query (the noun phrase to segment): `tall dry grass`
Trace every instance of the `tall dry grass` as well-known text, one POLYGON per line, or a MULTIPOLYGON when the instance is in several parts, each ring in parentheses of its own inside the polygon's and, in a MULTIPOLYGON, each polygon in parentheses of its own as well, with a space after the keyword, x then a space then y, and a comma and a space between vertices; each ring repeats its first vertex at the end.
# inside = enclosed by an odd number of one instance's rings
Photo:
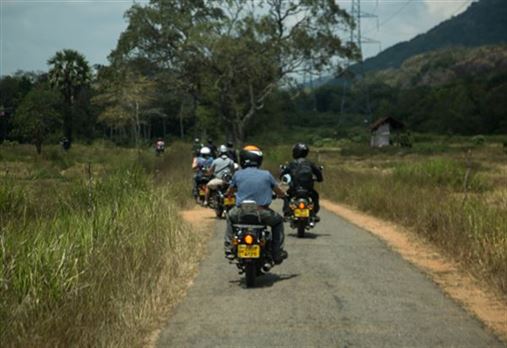
POLYGON ((2 164, 5 169, 0 179, 0 341, 3 346, 140 346, 155 319, 181 288, 185 277, 198 257, 193 251, 200 242, 199 236, 183 224, 178 215, 180 205, 186 202, 185 194, 190 180, 185 167, 176 165, 183 162, 185 146, 179 145, 182 151, 171 151, 162 158, 156 158, 152 153, 100 147, 81 147, 81 157, 75 148, 68 155, 57 151, 49 157, 17 161, 10 148, 8 161, 3 157, 2 164), (51 174, 43 177, 32 175, 42 170, 51 174), (82 159, 90 161, 90 171, 82 159))
POLYGON ((464 193, 466 170, 462 164, 448 160, 408 162, 402 164, 384 174, 346 169, 335 166, 328 167, 325 174, 326 180, 320 188, 326 197, 355 206, 361 210, 409 227, 451 255, 479 278, 485 279, 506 295, 507 291, 507 206, 492 205, 488 203, 487 196, 494 188, 481 176, 470 177, 467 181, 467 194, 464 193))
MULTIPOLYGON (((426 155, 418 149, 413 153, 400 152, 399 147, 381 151, 373 150, 365 145, 361 151, 345 157, 342 152, 331 149, 320 149, 320 154, 312 148, 309 158, 324 166, 324 182, 315 187, 324 197, 351 205, 361 210, 405 226, 413 230, 454 258, 478 278, 486 280, 502 293, 507 295, 507 189, 505 178, 498 167, 506 166, 505 155, 497 145, 473 150, 473 155, 467 159, 463 152, 445 153, 426 155)), ((277 175, 279 165, 291 159, 291 146, 272 146, 263 148, 267 157, 264 166, 277 175)), ((434 151, 434 146, 427 144, 434 151)), ((426 144, 417 144, 421 147, 426 144)))

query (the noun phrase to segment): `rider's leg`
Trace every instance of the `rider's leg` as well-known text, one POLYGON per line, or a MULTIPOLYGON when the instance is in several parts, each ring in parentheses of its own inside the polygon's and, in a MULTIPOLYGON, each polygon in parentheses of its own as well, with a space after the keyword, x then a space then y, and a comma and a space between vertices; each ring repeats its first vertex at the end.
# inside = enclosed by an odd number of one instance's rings
POLYGON ((226 231, 224 239, 224 245, 226 256, 229 254, 232 254, 232 247, 233 229, 232 225, 236 223, 238 224, 240 211, 238 207, 234 207, 228 212, 227 217, 227 222, 226 231))
POLYGON ((274 262, 278 264, 283 261, 284 257, 282 252, 284 248, 284 231, 283 218, 277 213, 270 209, 263 209, 259 211, 260 214, 261 222, 271 227, 273 236, 272 243, 272 250, 274 262))

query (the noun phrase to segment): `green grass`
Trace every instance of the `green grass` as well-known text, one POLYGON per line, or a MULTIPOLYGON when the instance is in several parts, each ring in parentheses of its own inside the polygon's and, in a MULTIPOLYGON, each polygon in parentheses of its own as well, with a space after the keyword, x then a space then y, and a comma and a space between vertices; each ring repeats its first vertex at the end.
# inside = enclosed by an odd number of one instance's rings
POLYGON ((158 159, 151 152, 98 146, 87 147, 77 145, 69 153, 49 152, 47 157, 38 158, 35 163, 25 147, 0 148, 0 154, 11 153, 2 157, 2 166, 11 169, 0 174, 0 340, 4 346, 123 346, 140 345, 154 318, 175 294, 189 268, 188 264, 197 260, 193 250, 200 244, 199 236, 182 223, 178 215, 181 206, 189 203, 190 164, 183 160, 190 151, 183 145, 158 159), (11 155, 19 150, 19 157, 11 155))

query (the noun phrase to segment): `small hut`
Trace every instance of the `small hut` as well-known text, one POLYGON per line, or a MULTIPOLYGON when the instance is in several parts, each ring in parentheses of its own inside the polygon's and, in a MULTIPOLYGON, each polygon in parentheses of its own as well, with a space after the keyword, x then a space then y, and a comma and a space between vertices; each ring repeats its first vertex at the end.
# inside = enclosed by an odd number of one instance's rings
POLYGON ((401 122, 397 120, 390 116, 379 119, 370 126, 371 136, 370 147, 381 147, 391 145, 399 142, 400 135, 400 131, 404 129, 405 125, 401 122))

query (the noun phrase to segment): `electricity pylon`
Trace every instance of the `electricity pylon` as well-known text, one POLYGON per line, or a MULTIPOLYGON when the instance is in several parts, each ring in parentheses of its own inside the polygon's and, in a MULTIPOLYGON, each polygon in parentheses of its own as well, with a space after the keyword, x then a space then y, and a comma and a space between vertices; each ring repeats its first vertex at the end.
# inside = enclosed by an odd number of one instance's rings
MULTIPOLYGON (((363 55, 362 44, 380 44, 379 41, 363 36, 361 26, 362 19, 377 19, 378 17, 371 13, 365 12, 361 10, 361 0, 351 0, 351 9, 350 14, 354 20, 355 26, 350 28, 350 42, 355 44, 359 51, 360 56, 359 60, 351 61, 347 61, 345 67, 342 77, 343 83, 343 87, 341 105, 341 114, 343 114, 345 110, 346 92, 351 89, 353 82, 364 77, 363 55), (352 73, 350 69, 351 65, 357 66, 352 73)), ((371 110, 368 91, 366 91, 366 99, 365 112, 370 122, 371 120, 371 110)))

